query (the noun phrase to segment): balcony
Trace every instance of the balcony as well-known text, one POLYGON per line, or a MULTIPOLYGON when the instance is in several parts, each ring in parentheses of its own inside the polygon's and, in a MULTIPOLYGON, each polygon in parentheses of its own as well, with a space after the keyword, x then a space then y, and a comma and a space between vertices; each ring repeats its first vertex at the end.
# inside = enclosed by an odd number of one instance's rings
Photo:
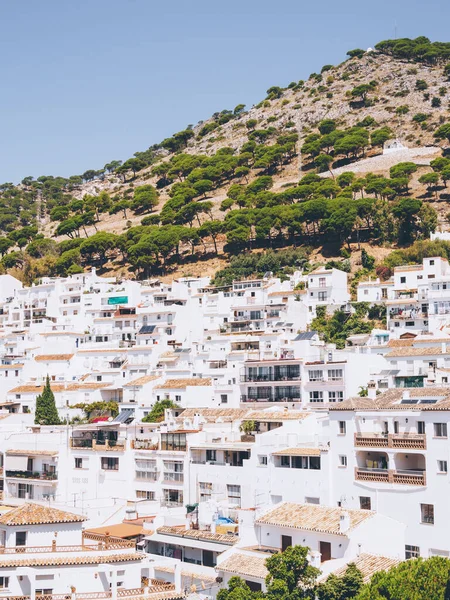
POLYGON ((41 472, 24 470, 26 471, 16 470, 6 470, 6 478, 28 479, 48 481, 57 481, 58 477, 57 473, 41 472))
POLYGON ((241 375, 240 378, 241 383, 254 382, 267 382, 290 381, 301 381, 300 373, 290 373, 286 374, 278 373, 271 373, 263 375, 255 375, 249 374, 241 375))
MULTIPOLYGON (((157 600, 163 598, 180 598, 184 597, 184 593, 179 593, 175 591, 175 585, 161 580, 150 579, 149 586, 142 588, 127 589, 121 588, 117 588, 117 598, 126 598, 129 600, 157 600)), ((103 592, 71 593, 55 594, 47 594, 35 595, 41 600, 67 600, 68 598, 72 600, 94 600, 113 599, 113 591, 105 591, 103 592)), ((3 597, 9 600, 31 600, 32 596, 28 595, 13 596, 10 595, 3 597)))
POLYGON ((377 469, 355 467, 355 478, 357 481, 385 483, 422 486, 426 486, 426 472, 417 470, 399 470, 377 469))
POLYGON ((101 440, 86 438, 87 439, 79 438, 70 438, 70 447, 78 449, 87 449, 97 451, 124 451, 126 447, 126 440, 101 440))
POLYGON ((163 482, 166 483, 173 483, 180 484, 184 483, 184 474, 179 472, 164 472, 163 475, 163 482))
POLYGON ((133 449, 138 450, 146 450, 153 451, 158 450, 158 442, 153 441, 149 439, 134 439, 136 440, 132 440, 131 445, 133 449))
POLYGON ((371 434, 360 434, 356 433, 354 437, 354 447, 361 447, 383 448, 402 449, 411 449, 426 450, 426 436, 423 434, 371 434))
POLYGON ((301 397, 299 392, 298 394, 286 395, 278 397, 279 396, 257 397, 245 395, 241 395, 240 400, 241 403, 260 402, 301 402, 301 397))

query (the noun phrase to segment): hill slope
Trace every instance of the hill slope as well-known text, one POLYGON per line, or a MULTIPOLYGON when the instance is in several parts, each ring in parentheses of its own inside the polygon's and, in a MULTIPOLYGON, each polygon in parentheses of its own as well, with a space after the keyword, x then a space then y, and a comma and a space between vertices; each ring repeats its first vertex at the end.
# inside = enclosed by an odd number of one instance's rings
POLYGON ((381 43, 376 51, 357 53, 339 66, 325 66, 320 74, 312 74, 306 82, 292 82, 287 88, 271 87, 264 101, 246 111, 243 105, 219 113, 124 162, 110 161, 101 172, 93 170, 68 179, 44 177, 34 181, 27 177, 17 188, 8 184, 0 187, 0 250, 4 255, 2 265, 29 281, 42 274, 68 274, 94 264, 126 274, 131 269, 136 276, 166 273, 178 268, 196 273, 221 267, 230 254, 249 249, 300 244, 321 248, 325 242, 325 254, 338 256, 340 245, 361 240, 378 244, 409 243, 439 226, 446 230, 449 195, 446 190, 450 161, 431 162, 442 155, 441 140, 450 139, 444 128, 441 139, 434 134, 450 122, 447 48, 428 58, 415 51, 425 43, 407 42, 408 52, 396 42, 381 43), (397 138, 406 149, 382 155, 384 141, 397 138), (396 163, 413 163, 413 167, 396 169, 396 163))

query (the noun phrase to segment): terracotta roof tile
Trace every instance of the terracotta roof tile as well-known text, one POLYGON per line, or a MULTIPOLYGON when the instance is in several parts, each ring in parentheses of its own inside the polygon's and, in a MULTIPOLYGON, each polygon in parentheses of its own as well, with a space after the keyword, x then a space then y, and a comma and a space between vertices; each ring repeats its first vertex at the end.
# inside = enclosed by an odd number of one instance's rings
POLYGON ((75 523, 85 521, 86 517, 77 514, 71 513, 57 509, 47 507, 32 503, 26 503, 5 513, 0 516, 0 524, 9 526, 24 525, 57 524, 55 523, 75 523))
MULTIPOLYGON (((399 559, 368 554, 362 554, 352 562, 362 574, 364 583, 367 583, 376 572, 388 570, 401 562, 399 559)), ((341 576, 345 574, 348 564, 345 564, 332 573, 337 576, 341 576)), ((320 579, 327 579, 324 577, 320 579)))
POLYGON ((28 450, 16 449, 11 449, 6 451, 6 456, 57 456, 60 452, 57 450, 42 450, 32 449, 28 450))
POLYGON ((450 343, 448 347, 443 353, 441 346, 427 347, 405 347, 395 348, 386 354, 385 355, 386 358, 404 357, 413 356, 427 356, 442 355, 446 355, 450 354, 450 343))
MULTIPOLYGON (((111 386, 113 384, 106 382, 68 382, 64 383, 50 383, 52 391, 57 393, 65 391, 71 392, 73 391, 92 390, 96 390, 111 386)), ((33 393, 40 394, 43 390, 43 386, 31 384, 26 384, 14 388, 8 391, 8 393, 33 393)))
POLYGON ((403 410, 414 410, 431 411, 450 410, 450 387, 426 387, 424 388, 409 388, 408 390, 410 399, 419 399, 419 402, 401 403, 403 396, 405 390, 397 388, 388 390, 372 399, 367 397, 362 398, 358 397, 353 397, 336 404, 328 404, 328 410, 333 411, 352 411, 403 410), (420 402, 421 397, 425 402, 420 402), (430 402, 430 400, 435 400, 435 402, 430 402))
POLYGON ((131 381, 124 385, 124 387, 129 387, 142 386, 152 381, 160 378, 160 376, 158 375, 145 375, 131 381))
POLYGON ((190 386, 194 387, 207 386, 211 385, 211 378, 188 378, 186 379, 169 379, 159 385, 155 386, 154 390, 155 389, 183 389, 190 386))
POLYGON ((39 355, 35 356, 35 361, 40 362, 61 361, 68 361, 75 355, 73 354, 54 354, 52 355, 39 355))
POLYGON ((203 540, 228 544, 234 544, 240 540, 237 536, 226 534, 214 533, 207 531, 188 529, 181 527, 162 526, 156 530, 158 534, 174 535, 179 537, 203 540))
POLYGON ((216 566, 216 570, 231 573, 238 575, 253 577, 260 579, 265 579, 268 574, 268 571, 265 565, 268 556, 239 552, 234 552, 234 553, 216 566))
POLYGON ((273 525, 336 535, 347 535, 340 532, 340 519, 343 514, 347 513, 350 518, 350 526, 348 531, 356 527, 367 519, 372 518, 375 513, 365 510, 345 509, 309 504, 300 504, 289 502, 285 502, 271 510, 256 520, 257 524, 273 525))
POLYGON ((301 448, 298 447, 294 448, 289 448, 276 451, 272 453, 272 455, 279 456, 320 456, 322 452, 327 452, 327 448, 316 448, 312 447, 306 448, 301 448))
POLYGON ((63 557, 30 558, 19 560, 0 560, 0 568, 10 568, 26 566, 42 566, 49 567, 54 566, 77 565, 91 564, 114 563, 128 562, 142 560, 144 555, 135 552, 124 554, 106 554, 104 553, 97 555, 89 555, 79 556, 68 553, 63 557))

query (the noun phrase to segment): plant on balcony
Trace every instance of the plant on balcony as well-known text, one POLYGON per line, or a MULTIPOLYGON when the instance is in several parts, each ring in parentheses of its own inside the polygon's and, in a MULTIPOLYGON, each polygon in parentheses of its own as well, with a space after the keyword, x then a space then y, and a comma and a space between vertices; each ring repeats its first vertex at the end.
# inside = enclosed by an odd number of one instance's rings
POLYGON ((239 430, 246 435, 251 435, 255 432, 256 428, 256 424, 254 420, 246 420, 241 423, 239 430))
POLYGON ((61 423, 55 402, 55 398, 50 386, 50 380, 47 374, 46 383, 42 393, 36 399, 35 424, 44 425, 58 425, 61 423))

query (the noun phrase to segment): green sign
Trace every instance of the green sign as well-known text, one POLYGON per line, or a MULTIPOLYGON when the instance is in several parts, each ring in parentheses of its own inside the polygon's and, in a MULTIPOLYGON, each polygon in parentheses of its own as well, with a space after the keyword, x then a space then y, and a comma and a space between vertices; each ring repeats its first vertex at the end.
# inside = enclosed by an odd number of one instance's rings
POLYGON ((123 304, 127 304, 128 302, 128 296, 118 296, 116 297, 112 297, 108 298, 108 305, 114 305, 123 304))

